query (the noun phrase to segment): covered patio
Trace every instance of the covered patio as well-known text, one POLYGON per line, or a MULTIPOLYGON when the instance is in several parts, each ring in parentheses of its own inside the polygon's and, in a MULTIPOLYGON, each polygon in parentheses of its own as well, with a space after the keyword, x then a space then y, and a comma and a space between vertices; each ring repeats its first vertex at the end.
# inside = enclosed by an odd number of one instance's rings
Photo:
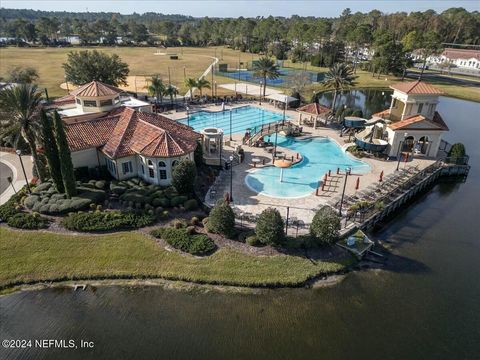
POLYGON ((300 100, 296 98, 282 93, 275 93, 277 94, 272 94, 265 97, 267 99, 271 101, 275 107, 278 107, 278 104, 283 104, 282 108, 288 109, 288 105, 293 102, 300 100))

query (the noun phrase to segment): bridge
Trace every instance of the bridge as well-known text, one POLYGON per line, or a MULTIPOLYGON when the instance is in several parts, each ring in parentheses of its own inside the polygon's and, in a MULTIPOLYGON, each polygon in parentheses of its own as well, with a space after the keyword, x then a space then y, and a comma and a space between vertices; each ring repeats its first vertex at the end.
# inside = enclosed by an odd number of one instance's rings
POLYGON ((263 136, 268 136, 280 131, 284 130, 288 130, 293 128, 297 126, 297 125, 289 121, 284 120, 284 121, 273 122, 265 124, 259 127, 254 127, 251 133, 251 136, 247 139, 243 139, 242 142, 245 145, 251 146, 263 136))

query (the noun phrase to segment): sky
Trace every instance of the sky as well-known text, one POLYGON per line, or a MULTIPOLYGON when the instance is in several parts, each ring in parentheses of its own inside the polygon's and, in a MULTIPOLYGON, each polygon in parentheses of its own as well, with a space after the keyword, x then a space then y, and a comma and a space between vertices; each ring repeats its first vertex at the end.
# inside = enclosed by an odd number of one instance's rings
POLYGON ((221 1, 201 0, 180 1, 136 0, 84 0, 80 1, 74 0, 1 0, 1 7, 8 8, 84 12, 119 12, 123 14, 154 12, 166 14, 180 14, 200 17, 204 16, 217 17, 227 17, 283 16, 288 17, 292 15, 326 17, 336 17, 346 8, 350 8, 354 12, 358 11, 367 12, 373 9, 377 9, 385 13, 401 11, 422 11, 430 9, 440 12, 451 7, 463 7, 469 11, 480 10, 480 0, 461 0, 457 1, 445 0, 377 0, 373 1, 369 0, 342 1, 338 0, 291 0, 287 1, 281 0, 225 0, 221 1))

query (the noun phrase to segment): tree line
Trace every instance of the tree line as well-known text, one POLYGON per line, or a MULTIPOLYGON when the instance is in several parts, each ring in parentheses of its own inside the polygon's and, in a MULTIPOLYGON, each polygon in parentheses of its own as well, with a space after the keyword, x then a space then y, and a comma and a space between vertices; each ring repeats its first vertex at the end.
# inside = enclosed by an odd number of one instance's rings
POLYGON ((118 37, 122 37, 122 43, 140 44, 145 43, 173 46, 181 45, 188 46, 228 45, 244 51, 259 53, 274 52, 278 55, 287 51, 293 46, 318 46, 332 41, 350 44, 368 44, 375 40, 376 33, 388 31, 399 40, 412 31, 419 33, 432 31, 439 35, 441 42, 463 44, 480 44, 480 15, 479 11, 469 12, 462 8, 451 8, 440 13, 430 10, 422 12, 400 12, 385 14, 376 9, 366 13, 357 12, 353 13, 347 8, 337 18, 301 17, 295 15, 291 17, 223 18, 196 18, 180 15, 167 15, 152 13, 124 15, 117 13, 81 13, 4 9, 0 9, 0 32, 3 36, 31 42, 38 41, 45 44, 58 42, 60 38, 78 34, 82 43, 87 44, 95 43, 115 44, 118 37))

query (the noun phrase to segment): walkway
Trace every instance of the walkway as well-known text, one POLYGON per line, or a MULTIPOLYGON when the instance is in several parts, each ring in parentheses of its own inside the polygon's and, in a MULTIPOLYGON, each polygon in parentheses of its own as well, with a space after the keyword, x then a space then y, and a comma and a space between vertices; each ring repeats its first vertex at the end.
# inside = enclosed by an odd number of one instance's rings
MULTIPOLYGON (((214 59, 214 60, 207 68, 204 72, 199 78, 200 79, 205 78, 210 72, 213 66, 214 67, 219 61, 220 60, 216 57, 207 56, 207 57, 214 59)), ((185 93, 184 98, 190 98, 190 90, 188 90, 186 94, 185 93)), ((197 88, 192 88, 192 94, 196 89, 197 88)), ((198 55, 201 56, 205 56, 207 55, 198 55)), ((212 83, 211 86, 214 86, 212 83)))
MULTIPOLYGON (((8 185, 3 192, 0 193, 0 205, 5 203, 15 193, 14 188, 17 191, 23 187, 26 183, 21 166, 19 158, 16 154, 8 153, 4 152, 0 152, 0 162, 1 182, 3 182, 8 176, 12 176, 13 181, 12 181, 14 189, 8 183, 8 185), (6 167, 8 167, 9 171, 5 176, 3 169, 6 167)), ((31 180, 33 176, 32 175, 32 161, 30 156, 22 156, 23 161, 28 179, 31 180)), ((3 185, 0 186, 0 191, 4 189, 3 185)))

